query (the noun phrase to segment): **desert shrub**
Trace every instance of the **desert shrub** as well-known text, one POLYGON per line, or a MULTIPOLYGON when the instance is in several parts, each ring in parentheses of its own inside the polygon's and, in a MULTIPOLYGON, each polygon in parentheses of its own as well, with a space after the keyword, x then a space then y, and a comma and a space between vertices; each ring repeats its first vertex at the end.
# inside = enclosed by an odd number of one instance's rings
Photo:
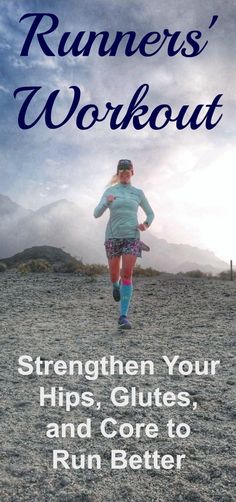
POLYGON ((73 259, 69 262, 64 264, 55 264, 53 268, 54 272, 65 273, 79 273, 85 275, 91 276, 98 275, 102 274, 107 271, 107 267, 103 265, 95 264, 85 264, 80 260, 73 259))
POLYGON ((0 273, 3 272, 5 272, 7 268, 7 265, 5 263, 1 262, 0 263, 0 273))
POLYGON ((30 268, 32 272, 46 272, 50 271, 51 268, 50 263, 45 260, 39 259, 35 259, 30 262, 30 268))
POLYGON ((21 263, 18 267, 17 269, 18 271, 19 272, 23 274, 28 273, 30 272, 30 268, 29 264, 25 263, 21 263))
POLYGON ((107 266, 103 265, 95 264, 87 265, 89 264, 85 265, 84 266, 83 272, 85 275, 92 276, 97 275, 101 275, 107 272, 107 266))
POLYGON ((193 271, 188 271, 182 274, 183 275, 188 276, 186 277, 197 278, 208 278, 209 276, 210 275, 199 270, 191 270, 193 271))
POLYGON ((36 260, 31 260, 25 263, 20 264, 18 268, 18 271, 21 273, 27 273, 31 272, 35 273, 40 272, 38 273, 45 272, 49 272, 51 269, 50 263, 45 260, 41 259, 34 259, 36 260))
POLYGON ((137 276, 150 276, 148 277, 156 276, 160 275, 160 272, 157 270, 150 267, 144 268, 143 268, 139 265, 137 265, 134 269, 134 275, 137 276))
POLYGON ((81 270, 82 265, 81 262, 77 262, 77 260, 73 260, 72 258, 72 260, 66 263, 62 263, 56 264, 53 266, 53 270, 54 272, 65 273, 73 273, 80 272, 81 270))
MULTIPOLYGON (((224 271, 218 274, 218 278, 224 280, 229 280, 231 279, 231 275, 230 270, 226 270, 228 271, 224 271)), ((236 271, 233 271, 233 279, 236 279, 236 271)))
POLYGON ((211 272, 207 273, 203 272, 199 270, 191 270, 193 271, 182 272, 178 272, 176 275, 178 276, 194 278, 215 279, 217 279, 217 276, 214 276, 211 272))

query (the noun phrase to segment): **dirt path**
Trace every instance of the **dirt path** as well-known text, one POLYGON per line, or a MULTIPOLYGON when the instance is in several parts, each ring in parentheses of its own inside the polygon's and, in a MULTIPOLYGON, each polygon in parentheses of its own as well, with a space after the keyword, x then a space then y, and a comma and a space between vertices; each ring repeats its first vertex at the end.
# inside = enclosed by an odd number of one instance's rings
POLYGON ((229 502, 235 500, 235 477, 233 461, 235 454, 235 437, 233 433, 236 415, 235 392, 236 377, 233 366, 236 325, 236 283, 165 276, 135 279, 134 295, 129 317, 133 326, 131 331, 121 332, 117 330, 117 305, 113 301, 107 277, 91 279, 71 275, 41 274, 21 276, 13 273, 5 273, 0 275, 1 345, 1 379, 3 394, 0 413, 3 449, 3 465, 1 479, 3 501, 22 501, 141 502, 145 500, 159 502, 205 502, 210 501, 229 502), (24 354, 49 360, 96 360, 113 355, 124 362, 131 359, 136 361, 151 360, 155 362, 155 375, 133 376, 122 375, 102 376, 91 382, 83 376, 58 376, 54 374, 45 377, 35 375, 23 376, 18 373, 18 357, 24 354), (117 386, 135 387, 140 391, 168 390, 173 392, 188 391, 198 406, 195 412, 190 408, 134 407, 115 408, 110 401, 111 389, 117 386), (119 422, 152 422, 158 424, 161 432, 171 417, 177 422, 187 422, 191 427, 191 435, 185 439, 170 439, 162 432, 156 439, 145 437, 103 439, 98 426, 104 418, 110 416, 119 422), (179 452, 187 455, 181 470, 136 469, 110 470, 110 449, 124 449, 130 454, 142 455, 146 450, 175 455, 179 452), (68 414, 62 407, 39 407, 39 386, 60 386, 69 391, 91 391, 101 403, 101 409, 77 407, 68 414), (176 371, 173 377, 168 376, 162 355, 190 360, 219 359, 221 363, 216 376, 179 375, 176 371), (56 448, 79 454, 90 452, 102 456, 102 470, 67 470, 61 467, 56 470, 52 469, 52 451, 56 448), (92 438, 48 439, 45 431, 48 423, 81 422, 87 417, 92 417, 94 432, 92 438))

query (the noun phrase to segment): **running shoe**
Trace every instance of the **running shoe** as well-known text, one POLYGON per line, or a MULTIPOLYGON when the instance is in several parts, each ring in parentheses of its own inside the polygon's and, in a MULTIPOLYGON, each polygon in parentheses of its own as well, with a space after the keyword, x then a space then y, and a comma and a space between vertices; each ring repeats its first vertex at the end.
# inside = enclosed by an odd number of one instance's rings
POLYGON ((120 329, 131 329, 131 325, 127 318, 127 316, 123 315, 121 315, 118 320, 118 325, 120 329))
POLYGON ((119 302, 120 300, 120 287, 118 287, 114 285, 113 288, 113 297, 116 302, 119 302))

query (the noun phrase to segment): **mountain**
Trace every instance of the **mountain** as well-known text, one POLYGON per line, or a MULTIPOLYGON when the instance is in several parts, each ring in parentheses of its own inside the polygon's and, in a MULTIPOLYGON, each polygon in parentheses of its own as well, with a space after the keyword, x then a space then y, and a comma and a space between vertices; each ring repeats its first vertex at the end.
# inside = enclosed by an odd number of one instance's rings
POLYGON ((19 205, 14 209, 13 204, 11 214, 8 208, 10 207, 8 199, 6 202, 6 209, 3 203, 0 212, 0 258, 11 256, 18 252, 20 252, 24 249, 34 246, 49 245, 64 249, 65 247, 75 255, 81 247, 80 257, 82 252, 86 257, 86 249, 81 241, 80 243, 79 227, 78 223, 87 229, 87 222, 79 207, 75 204, 62 199, 51 204, 45 206, 36 211, 28 211, 19 205), (8 211, 8 217, 5 216, 8 211))
POLYGON ((3 221, 3 219, 15 219, 15 220, 23 218, 31 214, 33 212, 30 210, 28 210, 19 205, 14 202, 7 196, 0 194, 0 226, 3 221))
MULTIPOLYGON (((92 208, 88 214, 78 205, 65 199, 58 200, 35 211, 28 210, 15 203, 8 197, 0 194, 0 259, 6 258, 24 250, 36 246, 51 246, 62 249, 78 259, 82 259, 86 263, 97 263, 102 264, 106 263, 104 248, 104 230, 108 214, 100 219, 94 221, 92 208)), ((166 240, 157 238, 150 232, 140 235, 150 247, 152 252, 143 252, 142 266, 146 267, 150 266, 159 270, 176 273, 182 271, 194 270, 198 269, 207 272, 217 273, 227 268, 228 264, 215 256, 213 252, 188 245, 168 243, 166 240)))
POLYGON ((186 272, 190 270, 196 270, 198 269, 204 272, 216 273, 229 267, 224 261, 219 259, 212 251, 207 250, 203 250, 193 246, 185 244, 178 244, 168 243, 166 240, 157 238, 148 233, 144 237, 151 249, 151 253, 146 253, 144 260, 145 266, 151 266, 160 270, 163 270, 174 273, 181 272, 186 272))
POLYGON ((45 260, 51 264, 59 263, 66 264, 73 261, 73 257, 68 253, 66 253, 62 250, 58 248, 49 246, 37 246, 35 247, 29 248, 8 258, 5 258, 4 261, 8 268, 15 267, 19 266, 20 264, 25 263, 31 260, 35 260, 39 259, 41 260, 45 260))
POLYGON ((0 194, 0 258, 3 256, 9 256, 13 254, 18 250, 22 250, 21 246, 22 244, 20 236, 21 236, 21 230, 23 222, 30 218, 34 211, 28 210, 12 201, 10 198, 4 195, 0 194))

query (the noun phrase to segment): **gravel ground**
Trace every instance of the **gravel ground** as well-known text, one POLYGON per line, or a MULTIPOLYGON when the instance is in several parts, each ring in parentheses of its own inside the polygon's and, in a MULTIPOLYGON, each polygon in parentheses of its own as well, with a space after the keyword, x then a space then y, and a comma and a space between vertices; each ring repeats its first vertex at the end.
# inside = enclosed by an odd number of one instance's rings
POLYGON ((3 395, 0 412, 2 453, 1 484, 3 501, 18 501, 141 502, 145 500, 159 502, 206 502, 210 501, 229 502, 235 500, 235 428, 236 407, 235 396, 234 345, 236 326, 236 283, 214 280, 192 279, 162 275, 156 278, 136 278, 130 317, 133 330, 122 332, 117 331, 117 306, 111 296, 111 290, 107 277, 87 278, 73 275, 37 274, 22 275, 8 272, 0 275, 1 345, 1 376, 3 395), (49 360, 96 360, 113 355, 124 362, 130 359, 139 361, 149 359, 155 362, 155 375, 131 376, 126 375, 100 376, 96 381, 89 381, 83 376, 60 376, 52 374, 46 377, 35 375, 23 376, 18 373, 18 357, 24 354, 49 360), (115 386, 135 387, 145 393, 160 388, 162 392, 169 390, 175 393, 186 390, 197 404, 197 409, 174 407, 132 407, 116 408, 111 404, 110 393, 115 386), (124 449, 130 454, 158 451, 161 455, 182 453, 186 455, 181 470, 147 469, 110 470, 110 449, 124 449), (101 409, 78 407, 67 413, 63 407, 39 406, 39 386, 45 386, 49 392, 51 386, 60 386, 67 391, 91 391, 101 403, 101 409), (100 433, 99 426, 104 417, 114 416, 118 423, 153 422, 159 426, 160 434, 156 439, 146 437, 105 439, 100 433), (181 360, 220 360, 221 364, 215 375, 180 375, 177 370, 170 378, 162 355, 173 357, 178 354, 181 360), (102 470, 52 468, 52 453, 54 449, 65 449, 77 455, 91 453, 101 455, 102 470), (92 438, 46 438, 47 423, 80 422, 91 416, 94 430, 92 438), (170 439, 164 433, 166 423, 171 417, 176 423, 187 422, 191 428, 191 434, 185 439, 178 438, 170 439))

